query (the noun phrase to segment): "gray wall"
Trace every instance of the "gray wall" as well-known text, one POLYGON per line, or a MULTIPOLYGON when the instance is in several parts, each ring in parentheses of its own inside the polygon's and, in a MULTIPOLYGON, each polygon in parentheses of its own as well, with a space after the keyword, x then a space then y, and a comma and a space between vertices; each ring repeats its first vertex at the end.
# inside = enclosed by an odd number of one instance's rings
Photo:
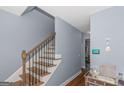
POLYGON ((124 7, 112 7, 112 8, 105 10, 96 14, 91 17, 91 49, 96 48, 100 48, 101 50, 101 51, 100 55, 92 55, 91 64, 92 62, 92 67, 98 68, 100 64, 115 64, 117 67, 117 72, 121 72, 124 73, 124 42, 123 44, 124 38, 124 7), (110 46, 112 50, 111 52, 105 52, 106 42, 106 38, 110 38, 110 46))
POLYGON ((27 50, 27 51, 34 47, 37 43, 38 44, 43 37, 44 36, 49 32, 54 31, 54 19, 52 19, 46 16, 35 10, 33 10, 33 11, 26 14, 22 16, 17 16, 10 13, 4 11, 0 11, 0 81, 2 81, 6 79, 20 67, 22 63, 21 62, 21 53, 23 49, 27 50))
POLYGON ((56 40, 56 52, 57 54, 61 54, 62 56, 62 62, 59 67, 55 72, 55 73, 52 77, 48 82, 47 85, 59 85, 75 74, 81 69, 81 60, 80 56, 81 50, 81 32, 79 31, 75 28, 61 19, 60 18, 56 18, 55 20, 55 24, 56 40))

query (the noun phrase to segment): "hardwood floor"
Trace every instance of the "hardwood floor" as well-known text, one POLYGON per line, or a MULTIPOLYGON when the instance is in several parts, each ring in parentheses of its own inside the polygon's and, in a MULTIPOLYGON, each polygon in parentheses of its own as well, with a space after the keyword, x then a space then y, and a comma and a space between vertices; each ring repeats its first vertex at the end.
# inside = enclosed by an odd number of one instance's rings
POLYGON ((85 84, 85 80, 83 76, 84 74, 82 71, 82 73, 78 75, 75 79, 68 83, 66 86, 84 86, 85 84))

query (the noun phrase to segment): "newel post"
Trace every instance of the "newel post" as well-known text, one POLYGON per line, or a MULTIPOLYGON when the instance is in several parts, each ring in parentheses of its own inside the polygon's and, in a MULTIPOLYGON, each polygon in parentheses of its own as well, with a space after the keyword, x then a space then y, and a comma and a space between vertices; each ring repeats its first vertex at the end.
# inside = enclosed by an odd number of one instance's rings
POLYGON ((23 81, 23 85, 26 85, 26 62, 27 54, 25 50, 23 50, 21 55, 22 59, 22 69, 23 81))

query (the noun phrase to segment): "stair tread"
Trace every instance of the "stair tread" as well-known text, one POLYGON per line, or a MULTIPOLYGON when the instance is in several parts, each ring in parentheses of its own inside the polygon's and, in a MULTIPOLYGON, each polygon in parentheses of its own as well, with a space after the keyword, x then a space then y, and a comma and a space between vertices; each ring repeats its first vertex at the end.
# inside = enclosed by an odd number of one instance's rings
POLYGON ((52 48, 49 48, 44 51, 46 52, 53 52, 55 53, 55 49, 54 52, 53 50, 52 48))
POLYGON ((53 49, 56 47, 49 47, 47 48, 53 49))
POLYGON ((50 44, 50 46, 55 46, 55 44, 50 44))
POLYGON ((14 82, 16 86, 23 86, 23 81, 22 80, 18 80, 14 82))
POLYGON ((57 65, 46 62, 35 62, 36 64, 40 64, 40 65, 48 67, 53 67, 57 65))
POLYGON ((53 48, 48 48, 47 50, 52 51, 56 50, 53 48))
POLYGON ((41 58, 53 60, 58 60, 62 58, 58 58, 48 57, 41 56, 43 57, 39 57, 41 58))
POLYGON ((56 52, 47 50, 45 51, 44 52, 44 53, 55 54, 55 53, 56 52))
MULTIPOLYGON (((29 81, 31 85, 32 82, 32 85, 37 86, 38 86, 44 83, 44 82, 39 80, 28 73, 26 73, 26 84, 29 84, 29 81), (30 80, 29 79, 30 77, 30 80)), ((24 76, 22 75, 19 76, 23 79, 24 76)))
POLYGON ((30 70, 31 71, 36 74, 39 74, 39 72, 41 77, 42 77, 47 75, 51 73, 44 70, 42 70, 36 67, 31 67, 30 70))
POLYGON ((51 59, 56 59, 52 57, 47 57, 43 56, 39 58, 51 59))
POLYGON ((55 47, 48 47, 48 49, 55 49, 55 47))

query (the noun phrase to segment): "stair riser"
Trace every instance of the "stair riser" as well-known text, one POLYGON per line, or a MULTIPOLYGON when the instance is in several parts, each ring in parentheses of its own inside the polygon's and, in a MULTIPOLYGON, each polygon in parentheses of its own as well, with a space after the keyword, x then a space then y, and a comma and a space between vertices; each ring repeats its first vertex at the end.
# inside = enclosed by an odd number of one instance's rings
POLYGON ((44 60, 45 59, 46 60, 53 59, 56 60, 61 59, 63 57, 60 55, 56 55, 55 54, 55 59, 54 58, 54 57, 50 56, 41 56, 44 58, 40 58, 44 60), (48 58, 49 58, 50 59, 48 59, 48 58))
POLYGON ((48 48, 46 49, 42 49, 42 52, 47 52, 45 51, 50 52, 54 52, 56 50, 53 48, 48 48))
MULTIPOLYGON (((36 58, 38 62, 40 60, 41 61, 42 59, 42 61, 46 60, 44 61, 54 60, 52 61, 57 60, 62 58, 61 55, 55 55, 55 60, 53 56, 54 55, 48 54, 47 56, 45 55, 46 56, 42 55, 43 58, 42 58, 37 55, 37 59, 36 57, 35 55, 34 58, 35 60, 36 58)), ((29 60, 32 61, 32 58, 29 60)), ((26 63, 28 63, 27 61, 26 63)))
MULTIPOLYGON (((44 76, 41 76, 39 77, 39 75, 35 73, 33 73, 33 72, 29 74, 41 81, 44 81, 42 80, 45 77, 51 74, 48 74, 44 76), (40 78, 40 79, 39 79, 40 78)), ((27 71, 29 73, 29 71, 27 71)))
POLYGON ((52 57, 56 55, 53 53, 54 54, 47 53, 43 53, 42 56, 52 57))
POLYGON ((44 62, 46 63, 42 62, 39 62, 41 63, 37 62, 35 63, 38 67, 40 65, 41 66, 51 68, 49 67, 57 66, 55 64, 50 62, 44 62))
MULTIPOLYGON (((46 69, 46 67, 44 66, 40 66, 42 67, 37 66, 38 69, 41 69, 42 72, 42 70, 45 71, 46 69)), ((50 72, 51 72, 51 68, 52 70, 54 66, 52 67, 47 67, 47 71, 50 72)), ((29 71, 29 68, 26 70, 29 71)), ((35 65, 34 67, 36 67, 35 65)))
MULTIPOLYGON (((41 70, 45 70, 46 68, 45 66, 41 66, 41 67, 37 66, 37 68, 40 68, 41 70), (42 69, 41 68, 42 68, 42 69)), ((53 69, 54 66, 53 67, 47 67, 47 70, 48 72, 51 72, 51 69, 53 69)), ((36 66, 35 66, 36 67, 36 66)))
POLYGON ((55 52, 53 51, 45 50, 47 51, 37 52, 37 56, 40 52, 42 55, 50 55, 48 54, 53 55, 55 55, 55 52))
POLYGON ((48 53, 56 54, 55 53, 55 51, 47 50, 43 52, 48 53))

